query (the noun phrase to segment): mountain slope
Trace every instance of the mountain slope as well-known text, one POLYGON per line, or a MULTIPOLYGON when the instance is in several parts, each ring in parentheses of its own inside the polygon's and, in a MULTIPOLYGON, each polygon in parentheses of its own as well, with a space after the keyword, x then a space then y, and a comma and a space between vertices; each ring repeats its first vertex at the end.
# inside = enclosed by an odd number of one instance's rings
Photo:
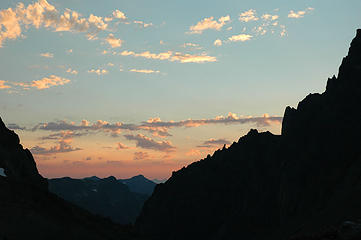
POLYGON ((348 56, 343 59, 338 76, 328 80, 325 93, 319 94, 311 94, 299 103, 297 109, 287 107, 284 116, 281 136, 276 136, 268 132, 262 133, 252 130, 229 148, 216 151, 213 155, 173 173, 171 178, 164 184, 157 185, 153 194, 145 204, 136 224, 137 231, 151 239, 242 239, 256 240, 283 239, 300 232, 305 233, 314 231, 326 224, 337 224, 345 220, 361 217, 361 171, 361 30, 358 30, 349 50, 348 56))
POLYGON ((151 195, 153 192, 156 185, 156 183, 146 178, 142 175, 138 175, 128 179, 120 179, 119 181, 128 186, 130 191, 137 193, 148 195, 151 195))
POLYGON ((121 224, 128 224, 133 223, 139 214, 144 203, 148 196, 147 195, 131 192, 127 186, 119 181, 114 177, 110 177, 102 179, 94 177, 82 179, 74 179, 67 177, 54 179, 49 179, 49 190, 62 198, 83 208, 86 209, 95 214, 110 218, 114 221, 121 224))

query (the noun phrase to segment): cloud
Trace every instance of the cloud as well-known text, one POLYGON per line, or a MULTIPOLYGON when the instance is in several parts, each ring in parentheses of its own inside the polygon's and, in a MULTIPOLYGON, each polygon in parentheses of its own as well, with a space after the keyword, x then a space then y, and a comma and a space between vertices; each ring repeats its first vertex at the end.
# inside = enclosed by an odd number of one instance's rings
POLYGON ((53 58, 54 56, 54 54, 48 52, 46 53, 41 53, 40 56, 47 58, 53 58))
POLYGON ((50 154, 63 153, 76 151, 83 150, 80 148, 74 148, 68 144, 63 142, 61 142, 57 145, 49 148, 39 147, 41 146, 35 146, 30 149, 31 153, 35 155, 46 155, 50 154))
POLYGON ((125 20, 127 19, 127 18, 124 13, 118 10, 114 10, 116 11, 112 11, 114 12, 112 13, 114 18, 125 20))
POLYGON ((43 140, 56 140, 57 144, 57 145, 54 146, 49 148, 39 147, 41 146, 36 146, 30 149, 30 150, 33 154, 40 155, 44 155, 58 153, 62 153, 76 151, 83 150, 80 148, 75 148, 71 146, 72 141, 74 136, 80 136, 79 133, 75 133, 72 131, 62 131, 62 132, 49 135, 41 138, 43 140))
POLYGON ((206 55, 205 53, 201 55, 197 55, 185 54, 178 52, 177 52, 172 56, 171 61, 178 61, 182 63, 200 63, 211 62, 215 62, 217 61, 216 57, 206 55))
POLYGON ((199 22, 195 25, 191 26, 189 29, 191 34, 202 34, 204 30, 210 29, 219 30, 230 21, 230 17, 229 15, 219 18, 218 21, 213 19, 215 18, 213 17, 205 18, 199 22))
POLYGON ((88 71, 90 73, 94 73, 98 75, 103 75, 108 73, 108 70, 104 69, 92 69, 88 71))
POLYGON ((221 145, 228 145, 231 143, 228 140, 224 139, 216 139, 212 138, 208 140, 202 143, 204 144, 196 147, 202 148, 206 148, 219 147, 221 145))
POLYGON ((35 80, 31 82, 13 82, 14 85, 23 87, 24 89, 35 88, 40 90, 47 89, 54 86, 58 86, 67 84, 71 81, 68 79, 64 78, 54 75, 52 75, 48 77, 45 77, 39 80, 35 80))
POLYGON ((202 155, 202 152, 200 150, 196 149, 190 149, 186 154, 186 156, 198 156, 202 155))
POLYGON ((71 139, 71 141, 74 137, 78 137, 86 135, 86 133, 74 133, 76 132, 69 130, 65 130, 67 131, 62 131, 58 133, 56 133, 41 137, 40 139, 43 140, 62 140, 67 139, 65 140, 71 139))
POLYGON ((136 20, 132 22, 134 22, 134 23, 141 27, 145 28, 153 26, 153 23, 146 23, 142 21, 136 20))
POLYGON ((149 154, 147 152, 143 152, 139 151, 141 152, 135 152, 134 155, 134 160, 144 160, 149 158, 149 154))
POLYGON ((240 14, 239 19, 241 22, 245 22, 256 21, 260 19, 256 16, 256 10, 252 9, 249 10, 244 12, 240 14))
POLYGON ((0 12, 0 47, 4 46, 3 45, 3 42, 7 39, 14 39, 18 38, 21 34, 21 28, 18 17, 17 17, 16 13, 13 9, 9 8, 10 9, 2 10, 0 12))
POLYGON ((108 44, 113 48, 116 48, 121 47, 121 46, 123 42, 121 39, 119 39, 115 38, 113 34, 109 34, 106 39, 105 39, 108 44))
POLYGON ((288 18, 303 18, 305 14, 306 14, 314 10, 315 9, 310 7, 304 10, 297 11, 291 10, 288 15, 288 18))
POLYGON ((155 53, 151 53, 147 51, 140 53, 136 53, 132 51, 124 51, 120 53, 120 55, 125 56, 141 57, 149 59, 155 59, 162 60, 175 61, 183 63, 196 63, 213 62, 217 61, 216 57, 210 56, 204 53, 200 55, 182 54, 184 53, 179 52, 175 52, 169 51, 156 54, 155 53))
POLYGON ((66 72, 72 74, 73 75, 77 75, 78 73, 79 72, 70 68, 68 68, 66 72))
POLYGON ((214 46, 222 46, 222 40, 218 39, 217 38, 214 42, 214 46))
POLYGON ((12 87, 7 85, 6 86, 7 81, 1 80, 0 81, 0 89, 9 89, 12 87))
POLYGON ((160 71, 156 70, 141 69, 137 70, 139 69, 131 69, 130 72, 144 73, 147 74, 156 73, 160 73, 160 71))
POLYGON ((163 151, 165 152, 174 151, 175 147, 168 141, 156 141, 152 139, 141 134, 133 135, 128 134, 123 136, 128 140, 131 140, 136 141, 136 146, 142 148, 146 149, 150 149, 158 151, 163 151))
POLYGON ((232 42, 236 42, 240 41, 243 42, 251 40, 252 36, 253 35, 244 34, 240 34, 238 35, 234 35, 228 38, 228 40, 232 42))
POLYGON ((280 17, 278 15, 264 14, 263 14, 261 18, 264 20, 269 20, 273 21, 278 19, 280 17))
POLYGON ((22 3, 19 3, 15 9, 10 8, 0 11, 0 48, 6 39, 15 39, 21 36, 23 25, 27 30, 31 25, 38 29, 42 27, 47 29, 51 29, 56 32, 66 31, 69 32, 81 32, 86 34, 89 39, 95 39, 96 35, 101 31, 107 30, 108 26, 103 20, 103 18, 92 14, 87 18, 82 18, 80 14, 67 8, 62 14, 52 5, 45 0, 39 0, 39 1, 26 6, 22 3))
POLYGON ((116 149, 118 150, 125 149, 129 149, 129 147, 124 144, 120 142, 118 142, 117 145, 116 149))
POLYGON ((151 133, 155 136, 166 137, 171 136, 168 131, 174 128, 183 128, 181 127, 189 128, 217 124, 223 124, 227 125, 232 124, 255 124, 258 126, 269 126, 273 124, 281 124, 282 120, 282 117, 272 116, 265 114, 261 117, 243 116, 239 116, 233 113, 228 113, 228 116, 218 116, 214 118, 204 119, 190 119, 178 121, 163 121, 159 118, 152 118, 139 124, 127 124, 119 122, 114 123, 110 123, 100 120, 92 124, 86 120, 83 120, 80 124, 76 124, 73 122, 61 121, 38 124, 32 128, 32 131, 42 130, 55 132, 64 131, 71 131, 75 133, 85 134, 102 132, 106 133, 110 133, 111 136, 118 136, 123 131, 134 132, 139 131, 143 131, 151 133))
POLYGON ((7 128, 11 129, 12 130, 24 130, 27 128, 19 126, 18 124, 10 123, 11 124, 7 124, 7 128))

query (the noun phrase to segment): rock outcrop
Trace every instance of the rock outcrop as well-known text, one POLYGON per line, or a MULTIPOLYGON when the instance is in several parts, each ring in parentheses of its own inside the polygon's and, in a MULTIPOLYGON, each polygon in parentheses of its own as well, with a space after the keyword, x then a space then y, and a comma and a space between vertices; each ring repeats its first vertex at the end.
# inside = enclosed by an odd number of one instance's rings
POLYGON ((257 240, 286 239, 295 234, 316 231, 324 225, 336 225, 346 220, 353 220, 361 217, 361 141, 361 30, 357 30, 357 34, 350 47, 348 56, 343 59, 338 76, 334 76, 328 80, 325 93, 319 94, 311 94, 299 103, 296 109, 287 106, 284 116, 281 136, 276 136, 268 132, 262 133, 252 130, 229 148, 216 151, 213 155, 173 173, 171 178, 164 184, 157 185, 153 194, 145 204, 136 224, 137 231, 150 239, 240 239, 257 240))
POLYGON ((37 169, 36 164, 32 155, 28 149, 23 149, 18 136, 14 131, 8 129, 0 117, 0 168, 3 168, 6 176, 12 180, 35 186, 46 191, 47 189, 47 181, 39 174, 37 169))

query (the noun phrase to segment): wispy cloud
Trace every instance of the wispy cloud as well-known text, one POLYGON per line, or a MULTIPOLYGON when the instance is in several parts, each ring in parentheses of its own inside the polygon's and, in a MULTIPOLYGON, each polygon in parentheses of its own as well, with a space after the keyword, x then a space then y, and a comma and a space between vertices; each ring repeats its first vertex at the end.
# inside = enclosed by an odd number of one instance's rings
POLYGON ((297 11, 291 10, 288 15, 288 18, 303 18, 305 14, 306 14, 314 10, 315 9, 310 7, 304 10, 297 11))
POLYGON ((196 147, 203 148, 208 148, 217 147, 225 145, 229 145, 230 143, 231 142, 225 139, 216 139, 212 138, 208 140, 203 142, 203 145, 200 145, 196 147))
POLYGON ((133 72, 148 74, 155 73, 159 73, 161 72, 157 70, 143 69, 132 69, 128 71, 133 72))
POLYGON ((136 20, 132 22, 135 24, 136 24, 141 27, 145 28, 153 26, 153 23, 146 23, 142 21, 136 20))
POLYGON ((183 128, 181 127, 189 128, 217 124, 255 124, 258 126, 269 126, 273 124, 280 124, 282 120, 282 117, 265 115, 261 117, 243 116, 239 116, 233 113, 228 113, 228 116, 218 116, 214 118, 206 119, 190 119, 178 121, 163 121, 159 118, 152 118, 139 124, 118 122, 112 123, 100 120, 92 124, 86 120, 84 120, 79 124, 71 123, 66 121, 62 121, 43 123, 39 124, 32 128, 33 131, 40 130, 57 132, 62 131, 70 131, 78 133, 84 132, 89 133, 104 132, 109 133, 113 136, 118 136, 123 131, 133 132, 136 131, 143 131, 151 133, 156 136, 165 137, 171 136, 168 131, 174 128, 183 128))
POLYGON ((217 61, 216 57, 210 56, 209 56, 205 53, 204 53, 200 55, 184 54, 180 52, 175 52, 169 51, 156 54, 155 53, 151 53, 147 51, 140 53, 136 53, 132 51, 124 51, 120 53, 120 55, 125 56, 141 57, 149 59, 155 59, 162 60, 175 61, 183 63, 198 63, 211 62, 215 62, 217 61))
POLYGON ((191 34, 202 34, 203 32, 204 31, 208 29, 221 30, 221 28, 229 22, 230 22, 230 16, 228 15, 226 16, 224 16, 218 19, 218 21, 214 19, 214 17, 205 18, 199 22, 195 25, 191 26, 189 29, 191 34))
POLYGON ((39 80, 35 80, 31 82, 12 82, 11 84, 18 86, 20 86, 26 89, 33 88, 39 89, 40 90, 47 89, 51 87, 64 85, 70 83, 70 81, 69 79, 60 77, 55 75, 52 75, 48 77, 45 77, 39 80))
POLYGON ((74 136, 74 132, 70 131, 63 131, 57 134, 53 134, 47 137, 42 138, 43 140, 47 140, 52 139, 57 140, 57 145, 54 146, 49 148, 45 148, 40 146, 35 146, 30 149, 31 152, 36 155, 46 155, 50 154, 61 153, 77 151, 82 150, 81 148, 75 148, 71 146, 72 141, 74 136))
POLYGON ((103 75, 108 73, 108 70, 104 69, 92 69, 88 71, 90 73, 94 73, 98 75, 103 75))
POLYGON ((47 58, 53 58, 54 56, 54 54, 52 53, 46 52, 48 53, 41 53, 40 56, 47 58))
POLYGON ((109 34, 106 39, 105 39, 108 44, 113 48, 117 48, 122 46, 123 40, 116 38, 113 34, 109 34))
POLYGON ((73 75, 77 75, 78 73, 79 72, 70 68, 69 68, 65 71, 68 73, 73 75))
POLYGON ((136 142, 136 146, 142 148, 146 149, 150 149, 158 151, 163 151, 165 152, 174 151, 175 149, 171 142, 167 141, 157 141, 145 136, 141 134, 133 135, 128 134, 123 136, 128 140, 131 140, 136 142))
POLYGON ((249 10, 244 12, 239 15, 239 19, 241 22, 245 22, 256 21, 260 19, 256 16, 256 10, 252 9, 249 10))
POLYGON ((138 151, 140 152, 135 152, 134 155, 134 160, 144 160, 149 158, 150 157, 148 153, 146 152, 138 151))
POLYGON ((237 35, 234 35, 228 38, 228 40, 232 42, 236 42, 240 41, 243 42, 251 40, 251 38, 254 36, 247 34, 241 34, 237 35))

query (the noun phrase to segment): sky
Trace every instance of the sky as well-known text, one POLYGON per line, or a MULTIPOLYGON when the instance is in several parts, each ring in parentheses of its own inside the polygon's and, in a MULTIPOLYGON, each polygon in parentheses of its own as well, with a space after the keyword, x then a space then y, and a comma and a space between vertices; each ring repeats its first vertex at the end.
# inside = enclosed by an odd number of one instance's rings
POLYGON ((336 75, 342 58, 346 55, 350 42, 361 25, 361 0, 338 1, 334 0, 260 1, 245 1, 226 0, 222 1, 108 0, 52 0, 26 1, 0 0, 0 115, 7 126, 15 131, 21 138, 21 144, 32 151, 41 175, 50 178, 68 176, 80 178, 95 175, 102 177, 113 175, 120 179, 140 174, 152 179, 169 178, 172 172, 194 161, 200 160, 218 149, 231 144, 253 128, 279 135, 285 106, 294 106, 309 93, 324 91, 327 78, 336 75))

